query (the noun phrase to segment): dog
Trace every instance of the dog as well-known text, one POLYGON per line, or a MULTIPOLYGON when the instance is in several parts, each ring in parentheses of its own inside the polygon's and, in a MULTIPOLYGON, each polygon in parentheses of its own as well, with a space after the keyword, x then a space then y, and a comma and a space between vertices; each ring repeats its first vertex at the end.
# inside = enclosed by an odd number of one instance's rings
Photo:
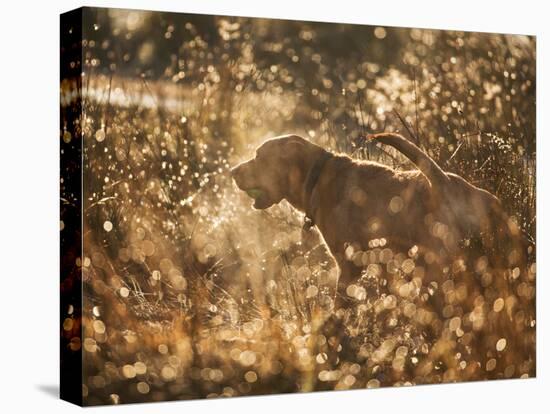
MULTIPOLYGON (((346 155, 332 153, 297 135, 280 136, 267 141, 258 147, 253 158, 234 167, 231 171, 235 183, 253 199, 253 208, 266 209, 284 199, 305 215, 306 228, 316 226, 338 265, 340 273, 337 285, 337 306, 341 306, 347 298, 346 287, 360 277, 362 269, 350 260, 354 253, 366 250, 376 241, 385 243, 395 251, 407 252, 413 247, 422 254, 431 254, 430 260, 446 261, 460 254, 463 242, 477 236, 485 252, 497 250, 497 243, 500 238, 514 239, 520 232, 507 217, 498 198, 489 192, 473 185, 458 175, 443 171, 438 164, 418 147, 399 134, 383 133, 367 136, 368 140, 393 147, 416 165, 416 170, 400 171, 376 162, 355 160, 346 155)), ((506 255, 512 263, 519 260, 519 253, 506 255)))

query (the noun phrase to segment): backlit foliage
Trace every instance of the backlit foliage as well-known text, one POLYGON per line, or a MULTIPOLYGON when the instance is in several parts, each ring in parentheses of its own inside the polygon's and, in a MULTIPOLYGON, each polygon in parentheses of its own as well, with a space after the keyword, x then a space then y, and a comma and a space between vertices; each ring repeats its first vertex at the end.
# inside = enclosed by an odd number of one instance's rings
MULTIPOLYGON (((369 246, 349 246, 348 259, 365 268, 362 278, 345 289, 351 301, 350 311, 332 319, 337 269, 317 233, 302 235, 302 216, 284 202, 265 211, 252 210, 250 199, 235 187, 227 170, 250 155, 266 137, 295 132, 329 149, 385 163, 397 168, 413 168, 397 154, 367 144, 360 138, 369 132, 411 129, 418 142, 441 166, 496 194, 530 241, 535 240, 535 39, 517 36, 113 10, 88 10, 84 35, 83 113, 78 125, 83 137, 84 177, 84 257, 78 259, 84 282, 83 335, 70 343, 84 352, 84 396, 88 405, 403 385, 535 376, 535 251, 526 266, 493 270, 485 257, 449 263, 438 282, 427 282, 423 258, 412 245, 409 251, 394 251, 385 239, 373 240, 369 246)), ((75 101, 74 84, 62 83, 62 103, 67 106, 75 101)), ((68 339, 76 328, 69 308, 62 327, 68 339)), ((61 130, 63 143, 79 138, 61 130)))

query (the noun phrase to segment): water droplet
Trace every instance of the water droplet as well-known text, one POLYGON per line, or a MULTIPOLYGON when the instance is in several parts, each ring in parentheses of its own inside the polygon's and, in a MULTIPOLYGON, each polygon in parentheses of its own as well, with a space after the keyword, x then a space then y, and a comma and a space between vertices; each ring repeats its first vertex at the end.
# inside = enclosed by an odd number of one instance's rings
POLYGON ((150 389, 150 386, 145 382, 139 382, 136 386, 137 389, 139 393, 144 394, 145 394, 149 393, 150 389))
POLYGON ((318 289, 316 286, 312 285, 306 289, 306 298, 311 299, 309 298, 315 297, 318 293, 318 289))
POLYGON ((240 362, 244 365, 249 366, 253 365, 256 361, 256 355, 253 351, 247 350, 242 352, 241 351, 239 358, 240 362))
POLYGON ((84 343, 84 349, 88 352, 92 352, 90 353, 96 352, 97 348, 97 344, 95 340, 92 338, 85 338, 84 343))
POLYGON ((71 318, 66 318, 64 321, 63 325, 63 329, 67 331, 68 331, 72 330, 74 323, 73 319, 71 318))
POLYGON ((245 373, 245 380, 250 383, 256 382, 258 378, 257 374, 253 371, 249 371, 245 373))
POLYGON ((502 351, 506 348, 507 344, 507 340, 504 338, 502 338, 498 340, 496 344, 496 350, 500 352, 501 351, 502 351))
POLYGON ((133 378, 136 376, 136 372, 134 366, 129 364, 122 366, 122 373, 125 378, 133 378))
POLYGON ((369 388, 376 388, 380 387, 380 381, 377 379, 372 379, 368 381, 366 387, 369 388))
POLYGON ((113 224, 109 221, 105 221, 103 225, 103 227, 106 232, 110 232, 113 228, 113 224))
POLYGON ((100 142, 104 141, 106 135, 104 129, 102 128, 100 129, 98 129, 95 134, 95 137, 98 142, 100 142))
POLYGON ((504 308, 505 303, 503 298, 499 298, 495 300, 493 304, 493 311, 498 313, 499 312, 504 308))
POLYGON ((486 371, 492 371, 496 368, 497 362, 495 358, 491 358, 491 359, 487 361, 486 366, 486 371))
POLYGON ((176 371, 173 367, 169 365, 165 365, 162 369, 161 371, 161 375, 164 380, 166 381, 170 381, 175 379, 176 375, 176 371))
POLYGON ((63 136, 63 141, 66 143, 70 143, 71 139, 72 141, 72 136, 70 132, 68 131, 64 131, 63 136))
POLYGON ((137 375, 142 375, 146 373, 147 372, 147 368, 146 364, 140 361, 137 362, 133 364, 137 375))
POLYGON ((374 31, 374 34, 376 38, 381 40, 385 38, 387 34, 385 29, 382 27, 376 27, 374 31))

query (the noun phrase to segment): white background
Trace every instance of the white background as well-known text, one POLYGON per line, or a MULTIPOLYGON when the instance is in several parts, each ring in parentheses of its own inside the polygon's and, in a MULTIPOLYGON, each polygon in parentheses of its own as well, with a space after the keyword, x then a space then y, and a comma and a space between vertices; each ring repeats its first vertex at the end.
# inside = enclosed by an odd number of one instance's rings
MULTIPOLYGON (((36 2, 11 0, 3 1, 0 15, 0 345, 0 411, 4 413, 27 412, 65 413, 80 410, 58 399, 58 245, 59 229, 58 206, 58 76, 59 13, 84 5, 77 1, 36 2)), ((164 1, 155 0, 99 1, 87 0, 86 5, 297 19, 415 27, 536 34, 537 42, 538 218, 538 260, 538 378, 530 380, 515 380, 372 390, 193 401, 121 406, 114 409, 122 413, 162 413, 215 411, 277 413, 286 412, 337 412, 354 411, 396 413, 400 411, 430 413, 492 412, 497 413, 548 412, 550 399, 549 295, 547 250, 549 198, 544 182, 549 178, 549 150, 546 141, 549 125, 550 28, 544 0, 488 1, 457 0, 453 1, 393 0, 389 1, 341 0, 330 2, 288 0, 164 1)), ((91 408, 87 412, 109 411, 113 408, 91 408)))

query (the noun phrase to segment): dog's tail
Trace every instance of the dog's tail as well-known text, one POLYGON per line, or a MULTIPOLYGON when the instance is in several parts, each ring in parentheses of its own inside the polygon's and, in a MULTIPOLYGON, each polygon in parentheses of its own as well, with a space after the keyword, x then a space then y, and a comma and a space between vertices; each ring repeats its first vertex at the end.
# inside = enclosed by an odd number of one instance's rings
POLYGON ((372 134, 367 137, 370 140, 376 141, 386 145, 392 146, 409 159, 415 164, 428 180, 431 184, 433 189, 439 193, 444 194, 450 180, 443 170, 438 166, 436 162, 418 147, 414 144, 399 134, 393 133, 381 133, 377 134, 372 134))

